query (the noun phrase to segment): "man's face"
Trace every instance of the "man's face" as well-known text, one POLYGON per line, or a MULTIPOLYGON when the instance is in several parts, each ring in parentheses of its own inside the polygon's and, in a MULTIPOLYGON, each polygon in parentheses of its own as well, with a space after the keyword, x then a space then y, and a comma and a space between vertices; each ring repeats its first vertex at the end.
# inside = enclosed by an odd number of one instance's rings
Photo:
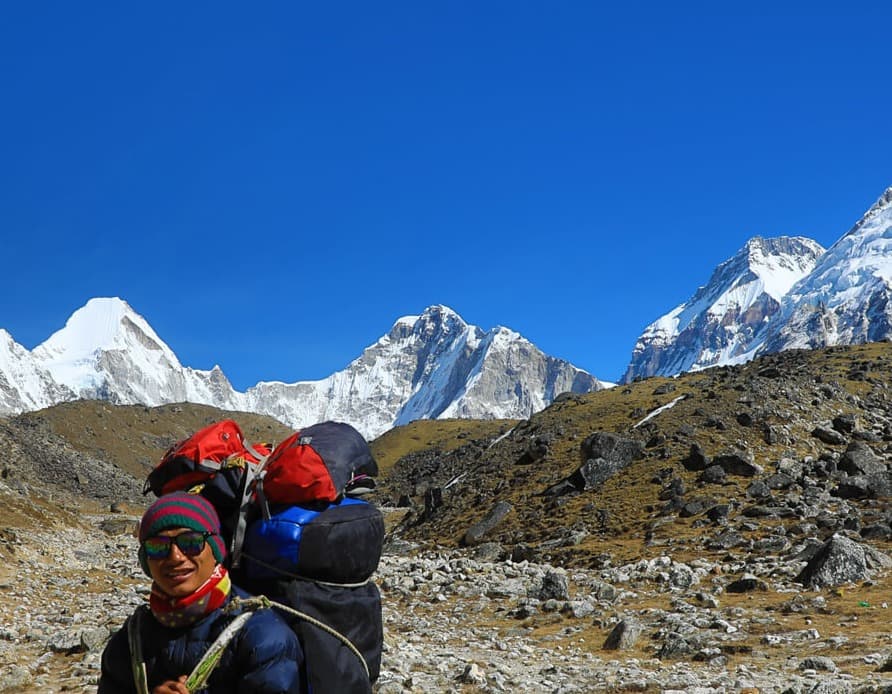
MULTIPOLYGON (((147 559, 151 575, 160 590, 173 598, 183 598, 194 592, 210 577, 217 562, 210 545, 206 541, 200 554, 193 556, 186 556, 176 544, 172 543, 169 555, 163 559, 147 559)), ((160 532, 159 535, 173 537, 191 531, 185 528, 177 528, 160 532)))

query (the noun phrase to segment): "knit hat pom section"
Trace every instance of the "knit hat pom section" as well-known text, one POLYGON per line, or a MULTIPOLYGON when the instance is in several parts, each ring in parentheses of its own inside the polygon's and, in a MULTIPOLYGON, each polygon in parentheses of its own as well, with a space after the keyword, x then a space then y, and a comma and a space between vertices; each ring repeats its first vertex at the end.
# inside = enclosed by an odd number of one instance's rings
MULTIPOLYGON (((175 492, 158 498, 144 513, 139 526, 139 539, 141 543, 147 538, 158 534, 163 531, 178 528, 186 528, 200 532, 214 532, 207 540, 218 563, 222 563, 226 555, 226 549, 220 534, 220 519, 214 507, 203 496, 181 492, 175 492)), ((150 574, 143 548, 140 546, 139 555, 140 563, 144 571, 150 574)))

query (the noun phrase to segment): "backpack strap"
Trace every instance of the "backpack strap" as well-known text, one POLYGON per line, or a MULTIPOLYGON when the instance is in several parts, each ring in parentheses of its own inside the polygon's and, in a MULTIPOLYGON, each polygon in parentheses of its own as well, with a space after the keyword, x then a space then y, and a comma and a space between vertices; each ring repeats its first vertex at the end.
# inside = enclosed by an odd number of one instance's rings
POLYGON ((143 657, 141 643, 141 625, 143 616, 149 608, 144 604, 138 607, 127 623, 127 631, 132 673, 137 694, 150 694, 148 686, 146 666, 143 657))
POLYGON ((263 455, 246 440, 243 440, 243 444, 247 450, 257 457, 259 462, 256 466, 246 465, 241 498, 238 511, 238 516, 233 533, 230 550, 230 566, 235 569, 241 565, 242 549, 247 528, 247 517, 254 493, 255 481, 261 475, 269 456, 263 455))
POLYGON ((266 562, 247 553, 242 552, 242 556, 259 565, 277 574, 293 579, 328 586, 339 588, 357 588, 366 585, 372 580, 371 576, 362 581, 351 583, 334 582, 326 581, 315 578, 310 578, 294 573, 289 572, 266 562))
POLYGON ((268 456, 261 453, 246 439, 242 439, 242 443, 246 450, 257 458, 260 468, 264 465, 268 456))

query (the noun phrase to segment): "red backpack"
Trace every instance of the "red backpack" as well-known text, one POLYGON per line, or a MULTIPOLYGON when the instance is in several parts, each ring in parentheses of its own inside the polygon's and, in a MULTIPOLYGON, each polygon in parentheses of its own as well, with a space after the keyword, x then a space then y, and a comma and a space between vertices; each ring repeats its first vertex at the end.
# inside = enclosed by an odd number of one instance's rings
POLYGON ((255 491, 260 499, 273 504, 303 504, 316 501, 336 502, 359 480, 368 480, 379 471, 365 438, 353 427, 345 423, 328 421, 310 426, 295 433, 277 445, 264 464, 259 467, 255 491))
POLYGON ((143 491, 144 495, 151 491, 158 497, 171 492, 183 490, 202 494, 213 504, 220 516, 224 532, 229 539, 237 526, 245 489, 253 478, 253 472, 267 457, 271 448, 263 444, 252 445, 246 441, 238 424, 232 420, 223 420, 211 424, 172 446, 148 476, 143 491))
POLYGON ((359 495, 375 485, 370 476, 377 475, 378 469, 367 442, 359 432, 349 424, 329 421, 310 426, 284 440, 270 454, 270 447, 263 444, 253 446, 246 441, 238 424, 232 420, 223 420, 205 427, 171 447, 148 476, 142 493, 153 492, 157 496, 181 490, 199 493, 213 504, 220 515, 224 536, 230 549, 232 565, 238 568, 248 516, 257 501, 268 515, 268 504, 298 504, 314 502, 334 502, 348 493, 359 495))

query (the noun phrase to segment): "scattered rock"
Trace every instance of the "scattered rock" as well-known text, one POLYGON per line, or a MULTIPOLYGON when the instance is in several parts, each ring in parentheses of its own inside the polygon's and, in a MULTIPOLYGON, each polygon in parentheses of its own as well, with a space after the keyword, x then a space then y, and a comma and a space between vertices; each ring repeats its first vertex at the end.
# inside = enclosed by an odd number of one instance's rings
POLYGON ((845 436, 833 429, 819 426, 812 430, 812 435, 823 443, 833 445, 840 445, 845 444, 847 440, 845 436))
POLYGON ((837 667, 835 663, 831 658, 824 656, 812 656, 803 659, 799 665, 799 670, 814 670, 826 672, 837 672, 837 667))
POLYGON ((486 683, 486 677, 480 666, 476 663, 468 663, 462 673, 456 678, 460 683, 480 686, 486 683))
POLYGON ((833 429, 843 434, 851 434, 855 431, 856 425, 856 417, 852 414, 847 414, 834 417, 832 423, 833 429))
POLYGON ((688 656, 696 650, 696 645, 692 644, 683 636, 676 632, 671 632, 666 635, 665 639, 658 652, 657 657, 662 660, 683 658, 688 656))
POLYGON ((606 650, 628 650, 635 646, 641 634, 642 629, 640 624, 630 619, 623 619, 613 628, 602 646, 606 650))
POLYGON ((837 468, 844 471, 850 475, 862 475, 877 473, 884 473, 888 470, 886 464, 874 454, 873 450, 865 443, 861 441, 854 441, 850 443, 837 464, 837 468))
POLYGON ((762 473, 763 469, 755 463, 751 452, 747 451, 735 451, 719 455, 714 458, 713 463, 720 466, 726 473, 739 476, 752 477, 762 473))
POLYGON ((754 591, 764 591, 768 589, 768 584, 764 581, 751 574, 747 574, 730 583, 725 590, 729 593, 742 593, 754 591))
POLYGON ((700 482, 707 484, 724 484, 727 480, 727 474, 721 465, 714 464, 709 466, 701 472, 697 479, 700 482))
POLYGON ((549 449, 549 442, 546 438, 536 436, 530 443, 527 448, 517 461, 517 464, 524 465, 529 465, 541 461, 548 455, 549 449))
POLYGON ((710 466, 711 462, 699 445, 695 443, 691 447, 688 456, 682 460, 682 463, 687 470, 692 471, 701 471, 706 469, 710 466))
POLYGON ((566 573, 558 571, 548 570, 543 577, 540 585, 536 592, 536 597, 543 601, 551 599, 560 600, 568 600, 570 596, 569 593, 569 582, 566 573))
POLYGON ((586 437, 581 447, 582 454, 585 461, 581 467, 569 477, 545 490, 544 495, 560 495, 576 491, 585 491, 598 487, 611 477, 627 467, 643 455, 644 447, 642 443, 636 440, 624 438, 611 433, 599 432, 586 437))

